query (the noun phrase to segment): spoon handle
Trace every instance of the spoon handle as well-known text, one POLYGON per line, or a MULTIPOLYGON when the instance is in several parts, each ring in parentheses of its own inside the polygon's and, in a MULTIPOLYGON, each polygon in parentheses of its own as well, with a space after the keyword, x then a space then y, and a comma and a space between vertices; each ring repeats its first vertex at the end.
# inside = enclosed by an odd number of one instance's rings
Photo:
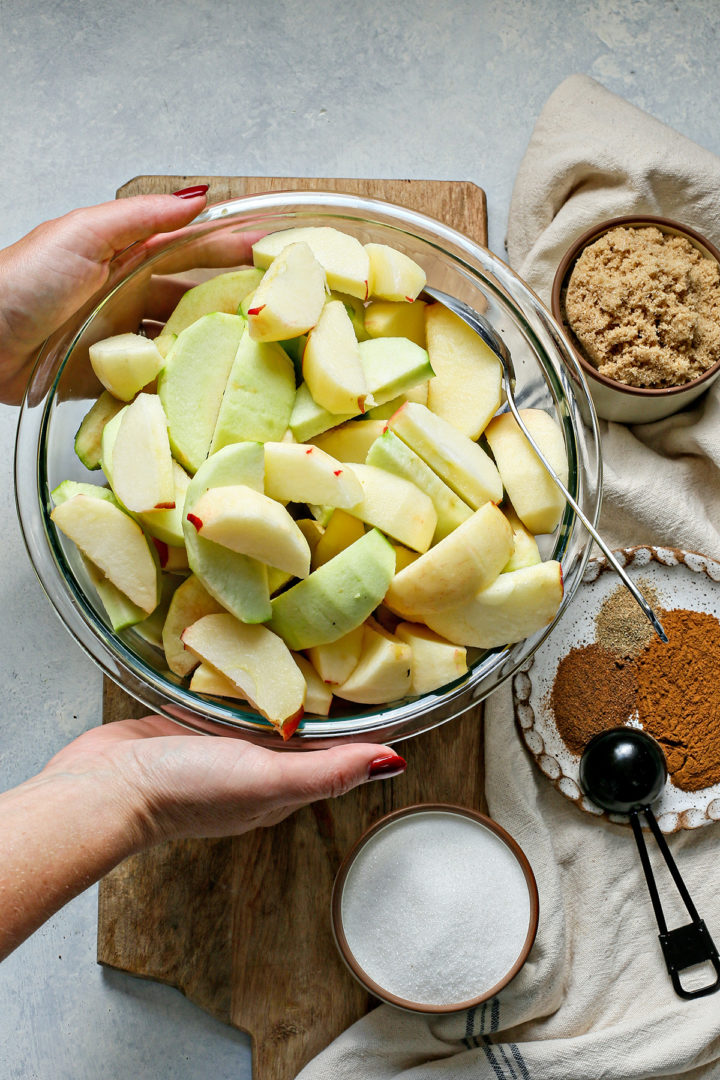
POLYGON ((682 998, 689 999, 710 994, 720 989, 720 957, 704 922, 699 916, 650 806, 642 809, 658 846, 692 921, 668 931, 637 809, 630 810, 630 820, 641 860, 659 931, 659 939, 667 968, 676 993, 682 998), (693 990, 687 990, 681 984, 680 973, 689 968, 709 961, 715 971, 715 981, 693 990))

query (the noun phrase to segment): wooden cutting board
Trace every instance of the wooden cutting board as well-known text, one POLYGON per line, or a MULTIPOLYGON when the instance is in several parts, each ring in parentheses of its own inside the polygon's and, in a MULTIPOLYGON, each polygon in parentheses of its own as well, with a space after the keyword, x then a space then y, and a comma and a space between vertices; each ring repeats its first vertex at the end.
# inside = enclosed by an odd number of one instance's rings
MULTIPOLYGON (((275 827, 230 840, 172 842, 127 860, 100 883, 98 927, 98 962, 132 974, 168 983, 215 1016, 248 1032, 252 1036, 254 1080, 292 1080, 303 1065, 375 1003, 352 978, 337 955, 330 928, 330 897, 333 879, 344 855, 363 830, 382 815, 418 801, 453 802, 485 810, 481 709, 477 709, 400 747, 409 764, 405 775, 389 781, 371 783, 333 802, 317 802, 275 827)), ((481 243, 488 242, 485 193, 469 182, 178 176, 140 176, 119 188, 118 197, 151 192, 168 192, 208 181, 210 202, 267 190, 316 189, 364 194, 398 203, 438 218, 481 243)), ((103 722, 142 715, 148 711, 107 679, 104 688, 103 722)))

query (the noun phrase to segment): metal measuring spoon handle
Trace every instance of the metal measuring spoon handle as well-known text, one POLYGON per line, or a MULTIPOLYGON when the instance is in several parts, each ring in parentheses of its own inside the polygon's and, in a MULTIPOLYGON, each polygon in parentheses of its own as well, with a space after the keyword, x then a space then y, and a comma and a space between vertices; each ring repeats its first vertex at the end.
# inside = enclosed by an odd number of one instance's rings
POLYGON ((515 373, 510 351, 486 319, 463 302, 439 290, 426 286, 424 292, 451 310, 466 322, 499 358, 503 372, 503 382, 507 401, 513 416, 556 487, 560 490, 578 518, 600 548, 611 565, 630 592, 662 641, 667 642, 668 638, 658 618, 649 604, 565 486, 529 431, 519 412, 514 398, 515 373))
POLYGON ((641 860, 659 931, 659 938, 667 969, 676 992, 681 998, 690 999, 714 993, 720 988, 720 956, 705 923, 700 917, 690 896, 651 808, 647 806, 630 810, 630 820, 641 860), (690 923, 668 930, 652 869, 639 817, 640 812, 644 813, 649 826, 691 919, 690 923), (687 990, 681 985, 680 974, 684 970, 708 961, 716 971, 715 981, 694 990, 687 990))

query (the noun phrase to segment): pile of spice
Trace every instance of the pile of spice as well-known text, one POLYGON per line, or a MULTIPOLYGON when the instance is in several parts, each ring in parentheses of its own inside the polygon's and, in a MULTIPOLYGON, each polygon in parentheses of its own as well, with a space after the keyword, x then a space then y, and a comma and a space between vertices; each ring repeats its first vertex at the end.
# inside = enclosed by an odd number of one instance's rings
POLYGON ((683 791, 696 791, 720 782, 720 622, 711 614, 682 609, 660 611, 657 595, 647 583, 638 582, 652 606, 659 611, 669 642, 661 642, 622 585, 605 600, 595 621, 596 641, 571 649, 558 666, 549 702, 560 736, 570 752, 579 757, 592 736, 611 727, 636 721, 663 746, 672 783, 683 791))
POLYGON ((679 386, 699 377, 720 359, 720 267, 685 238, 648 227, 615 227, 585 248, 575 264, 566 291, 564 303, 567 321, 589 362, 605 377, 634 387, 655 388, 679 386))

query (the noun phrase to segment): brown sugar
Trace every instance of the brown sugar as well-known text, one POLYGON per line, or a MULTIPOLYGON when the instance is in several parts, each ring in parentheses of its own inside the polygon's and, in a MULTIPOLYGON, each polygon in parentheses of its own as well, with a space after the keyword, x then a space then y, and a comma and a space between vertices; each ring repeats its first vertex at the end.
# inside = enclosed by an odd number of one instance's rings
POLYGON ((720 267, 685 238, 661 232, 657 227, 615 227, 583 250, 572 271, 564 301, 567 321, 589 362, 605 377, 636 387, 657 388, 679 386, 699 377, 720 360, 720 267))

